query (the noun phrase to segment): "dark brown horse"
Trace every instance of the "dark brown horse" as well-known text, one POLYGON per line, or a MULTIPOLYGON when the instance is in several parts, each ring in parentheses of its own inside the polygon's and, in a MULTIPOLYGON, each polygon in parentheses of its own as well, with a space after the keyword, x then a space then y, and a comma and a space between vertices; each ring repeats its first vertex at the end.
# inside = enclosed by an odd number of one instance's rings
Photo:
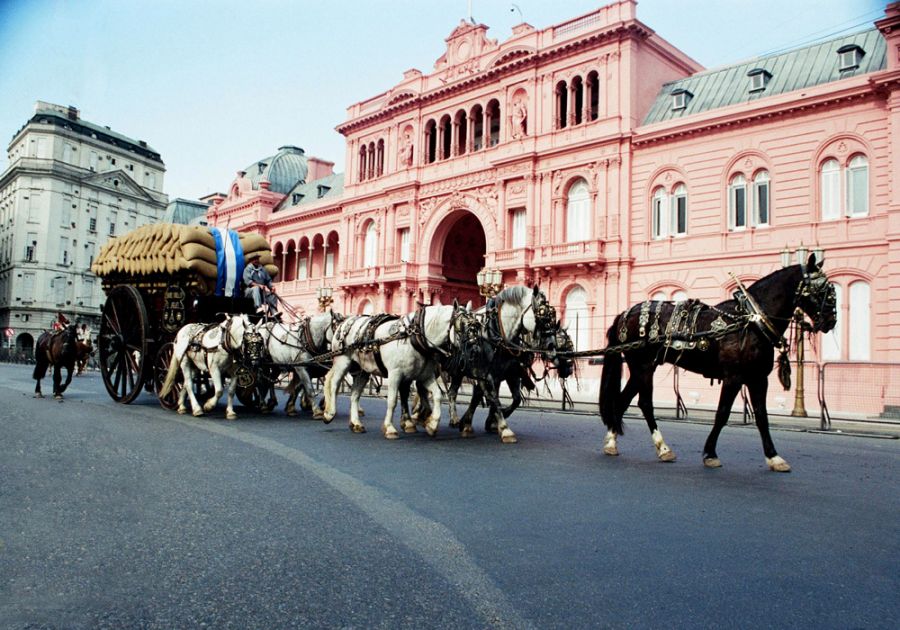
POLYGON ((71 382, 78 354, 78 342, 76 326, 72 324, 67 326, 61 331, 53 333, 45 332, 38 339, 35 351, 36 364, 33 373, 33 377, 36 381, 34 398, 42 398, 41 385, 41 380, 46 374, 49 367, 53 366, 53 373, 54 399, 62 399, 65 390, 71 382), (64 366, 67 371, 66 381, 62 383, 61 370, 64 366))
POLYGON ((652 398, 653 374, 658 364, 666 362, 723 382, 714 425, 703 450, 704 465, 713 468, 722 466, 716 452, 717 439, 729 416, 732 405, 742 386, 747 385, 768 467, 773 471, 788 472, 791 466, 776 452, 769 430, 766 403, 768 377, 773 368, 775 348, 781 351, 779 375, 785 388, 789 388, 790 370, 786 355, 787 343, 783 337, 797 307, 810 317, 813 323, 809 330, 827 332, 836 325, 835 290, 821 270, 822 262, 810 256, 806 264, 783 268, 761 279, 745 290, 741 284, 733 299, 711 306, 692 300, 677 303, 650 301, 635 306, 616 317, 607 334, 608 344, 601 381, 600 414, 608 430, 603 451, 609 455, 618 455, 616 440, 623 432, 622 416, 636 394, 660 460, 674 462, 675 454, 664 441, 655 421, 652 398), (631 373, 625 387, 621 389, 623 355, 631 373))

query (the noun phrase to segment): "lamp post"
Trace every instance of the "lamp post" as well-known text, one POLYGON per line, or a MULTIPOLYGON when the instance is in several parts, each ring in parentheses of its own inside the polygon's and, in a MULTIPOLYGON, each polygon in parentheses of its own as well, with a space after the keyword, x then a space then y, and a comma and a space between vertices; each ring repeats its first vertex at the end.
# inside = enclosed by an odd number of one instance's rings
MULTIPOLYGON (((799 307, 794 310, 792 319, 796 327, 796 357, 797 373, 794 406, 790 416, 797 417, 809 417, 805 405, 804 363, 805 359, 805 341, 804 337, 805 321, 803 312, 799 307)), ((809 249, 802 244, 796 250, 796 258, 797 264, 806 265, 809 249)), ((789 266, 791 261, 791 251, 786 245, 781 254, 783 268, 789 266)), ((819 264, 823 260, 824 252, 821 248, 816 247, 813 252, 819 264)))
POLYGON ((317 290, 317 298, 320 309, 324 312, 328 310, 333 303, 333 287, 322 285, 317 290))
POLYGON ((503 288, 502 283, 502 273, 500 270, 483 268, 478 272, 476 276, 480 294, 485 300, 494 296, 503 288))

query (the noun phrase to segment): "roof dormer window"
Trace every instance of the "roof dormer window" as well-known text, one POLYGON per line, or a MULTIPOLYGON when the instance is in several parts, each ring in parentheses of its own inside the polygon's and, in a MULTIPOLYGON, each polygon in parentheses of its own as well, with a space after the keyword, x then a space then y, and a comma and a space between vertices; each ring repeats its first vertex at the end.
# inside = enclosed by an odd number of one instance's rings
POLYGON ((325 196, 331 188, 328 186, 322 185, 318 185, 317 188, 317 194, 318 198, 321 198, 325 196))
POLYGON ((302 199, 303 199, 304 195, 300 193, 293 193, 292 198, 292 204, 295 205, 299 204, 302 199))
POLYGON ((671 92, 672 98, 672 110, 675 111, 685 109, 693 96, 692 93, 685 89, 677 89, 671 92))
POLYGON ((850 44, 840 47, 837 52, 839 56, 839 69, 841 72, 853 70, 858 68, 865 53, 865 51, 856 44, 850 44))
POLYGON ((749 71, 747 74, 750 78, 750 92, 756 92, 765 90, 768 82, 772 76, 767 70, 760 68, 756 68, 749 71))

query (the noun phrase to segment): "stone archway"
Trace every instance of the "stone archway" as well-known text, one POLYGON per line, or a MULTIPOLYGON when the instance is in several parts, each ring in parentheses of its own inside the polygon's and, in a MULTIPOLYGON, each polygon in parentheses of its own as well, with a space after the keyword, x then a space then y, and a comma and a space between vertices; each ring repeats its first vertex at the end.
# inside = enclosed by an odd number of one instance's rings
POLYGON ((34 339, 30 333, 21 333, 16 340, 16 349, 18 353, 22 353, 29 357, 33 357, 34 347, 34 339))
POLYGON ((485 231, 478 217, 470 211, 459 209, 450 212, 442 221, 436 233, 432 251, 438 254, 433 260, 441 264, 441 273, 444 278, 443 293, 440 300, 444 303, 449 303, 455 298, 463 304, 470 300, 475 304, 480 304, 479 292, 476 277, 477 273, 484 265, 487 241, 485 231))

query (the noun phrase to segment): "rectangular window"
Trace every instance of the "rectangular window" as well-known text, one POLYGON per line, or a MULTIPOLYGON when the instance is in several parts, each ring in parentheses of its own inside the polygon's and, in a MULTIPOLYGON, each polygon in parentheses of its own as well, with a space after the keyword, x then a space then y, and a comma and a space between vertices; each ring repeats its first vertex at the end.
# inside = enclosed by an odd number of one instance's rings
POLYGON ((59 261, 61 265, 67 266, 69 262, 69 238, 65 237, 60 237, 60 246, 59 261))
POLYGON ((868 171, 867 167, 855 168, 851 166, 847 171, 847 212, 848 216, 863 216, 868 214, 868 171))
POLYGON ((33 222, 39 222, 41 218, 41 208, 43 201, 41 191, 36 190, 32 190, 27 198, 28 208, 28 221, 33 222))
POLYGON ((90 241, 87 245, 88 263, 88 269, 92 265, 94 260, 96 247, 96 244, 90 241))
POLYGON ((733 223, 732 227, 735 229, 745 229, 747 224, 746 209, 746 191, 744 185, 732 187, 731 203, 733 223))
POLYGON ((62 207, 60 213, 60 222, 62 226, 68 228, 71 224, 71 218, 72 202, 71 198, 64 197, 62 207))
POLYGON ((324 273, 325 277, 332 277, 334 274, 334 259, 335 255, 333 251, 327 251, 325 257, 325 271, 324 273))
POLYGON ((61 306, 64 305, 65 299, 65 290, 66 280, 60 276, 51 281, 52 292, 54 301, 57 306, 61 306))
POLYGON ((870 320, 871 314, 870 287, 866 282, 858 281, 849 286, 849 338, 848 359, 865 361, 870 360, 870 320))
POLYGON ((27 272, 23 274, 22 299, 24 301, 32 301, 34 297, 35 279, 36 274, 33 272, 27 272))
POLYGON ((652 238, 657 239, 665 237, 667 232, 667 228, 665 224, 666 218, 666 211, 667 199, 664 193, 659 193, 653 196, 652 205, 652 238))
POLYGON ((63 143, 63 155, 62 160, 66 163, 71 163, 73 159, 73 153, 74 147, 68 143, 63 143))
POLYGON ((96 232, 97 225, 97 219, 94 217, 90 217, 89 220, 89 231, 92 232, 96 232))
POLYGON ((404 229, 400 230, 400 262, 410 262, 410 231, 408 227, 404 229))
POLYGON ((94 287, 94 279, 89 277, 83 279, 82 294, 79 299, 80 305, 91 305, 93 301, 94 287))
POLYGON ((108 234, 111 236, 115 235, 116 231, 117 212, 111 211, 109 215, 109 230, 108 234))
POLYGON ((37 260, 36 248, 37 246, 37 238, 38 236, 36 232, 28 232, 26 236, 25 251, 25 260, 28 261, 33 262, 37 260))
POLYGON ((511 219, 511 247, 514 249, 524 248, 526 245, 526 213, 525 209, 518 209, 512 212, 511 219))
POLYGON ((833 168, 823 169, 821 173, 820 189, 821 195, 821 210, 822 220, 834 220, 840 218, 840 171, 836 166, 833 168))
POLYGON ((842 287, 834 283, 836 302, 835 306, 837 315, 835 327, 831 331, 826 334, 822 335, 821 348, 821 358, 824 360, 832 360, 834 361, 842 359, 843 320, 844 318, 842 308, 842 287))
POLYGON ((298 260, 298 269, 297 278, 300 280, 306 280, 308 276, 308 259, 305 257, 303 257, 298 260))
POLYGON ((756 225, 769 225, 769 183, 765 181, 763 182, 758 182, 754 184, 755 198, 755 209, 756 213, 755 220, 756 225))
POLYGON ((678 235, 683 235, 687 233, 687 194, 677 194, 674 199, 674 211, 673 224, 675 228, 674 234, 678 235))
POLYGON ((90 157, 89 167, 91 171, 96 171, 98 164, 98 159, 99 157, 97 153, 91 150, 90 157))

